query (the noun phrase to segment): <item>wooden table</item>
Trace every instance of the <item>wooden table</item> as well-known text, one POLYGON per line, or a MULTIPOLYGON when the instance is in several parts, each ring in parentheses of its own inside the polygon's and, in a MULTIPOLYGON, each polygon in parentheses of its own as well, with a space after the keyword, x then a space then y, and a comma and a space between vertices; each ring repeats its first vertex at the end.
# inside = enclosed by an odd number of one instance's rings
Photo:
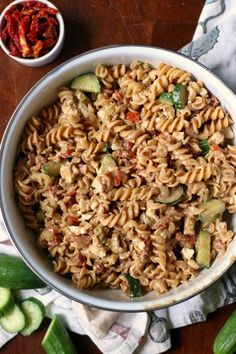
MULTIPOLYGON (((50 64, 40 68, 33 68, 21 66, 10 59, 0 50, 0 96, 1 104, 0 135, 2 135, 14 109, 25 94, 40 78, 52 69, 66 60, 89 49, 114 44, 147 44, 177 50, 187 43, 192 37, 198 18, 205 0, 118 0, 52 0, 61 11, 64 17, 66 29, 66 36, 64 49, 58 58, 50 64)), ((212 346, 215 335, 226 319, 236 307, 234 304, 223 308, 210 315, 206 322, 171 331, 172 343, 172 349, 167 353, 184 354, 207 354, 212 353, 212 346)), ((0 350, 4 354, 40 354, 44 352, 40 344, 50 321, 46 319, 40 329, 29 337, 17 336, 0 350)), ((85 354, 99 354, 100 352, 87 336, 81 336, 71 333, 72 338, 78 349, 78 353, 85 354)), ((9 0, 0 0, 0 13, 11 1, 9 0)))

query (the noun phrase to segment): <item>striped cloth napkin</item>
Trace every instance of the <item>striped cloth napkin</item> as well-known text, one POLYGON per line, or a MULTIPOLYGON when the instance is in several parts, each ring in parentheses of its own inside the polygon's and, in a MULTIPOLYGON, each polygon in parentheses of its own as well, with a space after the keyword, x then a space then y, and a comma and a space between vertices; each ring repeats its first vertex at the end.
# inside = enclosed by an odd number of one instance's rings
MULTIPOLYGON (((60 315, 67 327, 72 331, 89 336, 104 354, 130 354, 135 351, 140 354, 161 353, 167 351, 171 346, 170 329, 185 326, 189 324, 206 320, 208 314, 220 307, 236 301, 236 265, 229 270, 227 274, 212 286, 200 294, 180 304, 164 309, 147 313, 137 313, 133 314, 109 312, 95 309, 73 302, 48 287, 36 290, 19 291, 18 296, 24 298, 31 296, 39 298, 46 306, 47 316, 51 317, 55 314, 60 315)), ((184 47, 181 52, 204 64, 214 72, 236 92, 236 80, 232 73, 236 73, 236 60, 232 60, 236 51, 235 35, 236 31, 236 0, 206 0, 205 5, 201 14, 192 42, 184 47)), ((0 253, 17 254, 10 242, 4 226, 1 221, 0 226, 0 253)), ((7 333, 0 329, 0 348, 15 335, 7 333)))

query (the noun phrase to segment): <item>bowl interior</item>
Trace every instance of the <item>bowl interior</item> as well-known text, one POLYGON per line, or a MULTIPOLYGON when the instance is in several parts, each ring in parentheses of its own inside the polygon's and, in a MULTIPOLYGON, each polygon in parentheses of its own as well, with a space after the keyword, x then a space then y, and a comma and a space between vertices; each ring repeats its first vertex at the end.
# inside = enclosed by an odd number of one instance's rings
MULTIPOLYGON (((143 311, 165 307, 186 299, 196 294, 211 284, 223 274, 236 259, 236 238, 231 242, 224 256, 217 257, 210 269, 201 271, 198 276, 187 284, 170 291, 166 294, 159 296, 153 291, 142 297, 131 299, 124 296, 120 290, 79 290, 68 280, 54 273, 46 257, 36 249, 34 236, 25 227, 17 206, 12 181, 12 174, 18 142, 27 119, 43 108, 55 102, 59 87, 68 83, 75 77, 83 73, 94 71, 97 64, 101 63, 111 65, 122 63, 129 65, 132 60, 139 60, 147 62, 153 65, 164 62, 191 72, 195 77, 203 81, 210 92, 217 96, 232 116, 236 118, 236 99, 231 90, 208 70, 194 61, 174 52, 157 48, 141 46, 115 46, 92 51, 72 59, 52 71, 48 74, 31 89, 21 102, 14 113, 3 137, 0 159, 0 180, 1 204, 4 220, 12 240, 23 258, 34 271, 44 280, 60 292, 76 301, 88 304, 94 307, 101 307, 109 310, 124 311, 143 311)), ((235 217, 232 221, 232 229, 236 232, 235 217)))

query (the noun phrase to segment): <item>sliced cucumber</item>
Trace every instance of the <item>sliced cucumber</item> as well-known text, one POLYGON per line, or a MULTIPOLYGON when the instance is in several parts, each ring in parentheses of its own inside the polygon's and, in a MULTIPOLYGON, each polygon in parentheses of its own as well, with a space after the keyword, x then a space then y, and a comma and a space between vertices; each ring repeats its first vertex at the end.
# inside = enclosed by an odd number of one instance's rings
POLYGON ((31 335, 34 331, 38 329, 42 322, 46 314, 45 307, 42 303, 42 302, 35 298, 31 297, 29 298, 24 300, 21 304, 22 309, 25 316, 25 325, 23 329, 20 332, 22 335, 27 336, 31 335))
POLYGON ((128 295, 131 297, 139 297, 143 295, 142 292, 141 284, 140 284, 139 280, 134 278, 128 274, 125 274, 125 278, 127 282, 128 295))
POLYGON ((23 312, 17 304, 14 304, 11 308, 4 316, 0 318, 0 323, 3 329, 8 332, 11 333, 15 333, 21 331, 25 325, 25 317, 23 312))
POLYGON ((199 142, 199 145, 202 151, 202 154, 205 155, 209 152, 210 148, 209 144, 207 140, 203 140, 199 142))
POLYGON ((178 187, 173 188, 168 197, 162 197, 164 198, 159 197, 155 197, 155 201, 160 202, 158 203, 169 204, 174 205, 181 201, 182 198, 184 194, 184 189, 182 185, 176 186, 178 187))
POLYGON ((206 222, 209 223, 214 222, 217 217, 225 211, 225 204, 222 200, 216 199, 212 199, 210 200, 205 202, 200 205, 200 207, 205 209, 201 214, 200 212, 199 218, 202 222, 206 222))
POLYGON ((167 92, 163 92, 158 98, 158 101, 161 103, 173 105, 173 100, 172 93, 167 92))
POLYGON ((196 261, 198 264, 200 266, 204 268, 209 268, 210 267, 211 255, 211 235, 208 231, 202 230, 201 229, 197 238, 196 245, 196 261))
POLYGON ((82 75, 81 75, 74 79, 71 84, 71 88, 76 90, 77 89, 82 90, 80 91, 95 93, 99 93, 101 89, 100 83, 98 79, 95 74, 91 73, 86 74, 82 75))
POLYGON ((13 306, 14 302, 14 298, 12 293, 10 289, 8 288, 0 288, 0 317, 1 317, 6 314, 9 309, 13 306))
POLYGON ((77 352, 73 343, 66 329, 62 323, 58 316, 54 316, 44 337, 42 343, 42 345, 47 354, 77 354, 77 352))
POLYGON ((188 98, 188 94, 187 87, 184 85, 178 84, 180 85, 176 85, 173 91, 172 96, 173 102, 176 109, 182 109, 186 106, 188 98))
POLYGON ((46 286, 28 267, 19 257, 4 254, 0 254, 0 283, 2 287, 13 289, 27 289, 42 288, 46 286))

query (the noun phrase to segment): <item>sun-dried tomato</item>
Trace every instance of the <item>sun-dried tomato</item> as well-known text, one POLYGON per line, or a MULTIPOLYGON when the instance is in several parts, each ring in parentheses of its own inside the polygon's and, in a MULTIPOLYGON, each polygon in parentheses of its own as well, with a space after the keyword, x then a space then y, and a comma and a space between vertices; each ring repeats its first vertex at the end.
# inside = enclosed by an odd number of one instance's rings
POLYGON ((52 47, 54 47, 58 39, 59 25, 56 17, 57 11, 54 9, 47 6, 47 4, 31 0, 11 6, 4 16, 6 21, 6 23, 0 35, 2 39, 9 48, 12 55, 27 58, 37 58, 49 52, 52 47))

